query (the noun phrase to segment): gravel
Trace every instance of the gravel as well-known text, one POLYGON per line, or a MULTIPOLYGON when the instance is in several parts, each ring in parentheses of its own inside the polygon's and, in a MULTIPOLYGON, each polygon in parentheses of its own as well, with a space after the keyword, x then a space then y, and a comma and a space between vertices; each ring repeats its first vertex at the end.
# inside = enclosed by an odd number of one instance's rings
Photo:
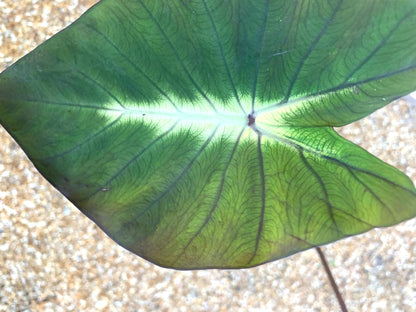
MULTIPOLYGON (((220 270, 178 271, 160 268, 130 253, 117 245, 40 176, 19 147, 4 130, 0 128, 0 311, 263 311, 338 311, 339 309, 315 250, 310 250, 276 262, 245 270, 220 270)), ((373 230, 365 234, 339 241, 323 248, 350 311, 413 311, 416 304, 416 218, 391 228, 373 230)), ((90 0, 0 0, 0 71, 5 68, 76 18, 96 1, 90 0)), ((339 130, 343 135, 389 163, 398 167, 416 181, 416 102, 400 100, 378 111, 369 117, 339 130)))

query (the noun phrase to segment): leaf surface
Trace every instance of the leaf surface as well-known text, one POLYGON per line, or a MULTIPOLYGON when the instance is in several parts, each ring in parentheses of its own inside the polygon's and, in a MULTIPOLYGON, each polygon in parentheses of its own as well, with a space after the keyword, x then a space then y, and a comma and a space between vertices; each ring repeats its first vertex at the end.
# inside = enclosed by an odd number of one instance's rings
POLYGON ((185 269, 250 267, 377 227, 393 225, 416 215, 416 191, 411 181, 402 173, 337 135, 332 127, 346 124, 363 117, 393 100, 416 89, 416 3, 412 1, 235 1, 194 0, 188 1, 103 0, 70 26, 23 58, 0 75, 0 121, 19 143, 42 174, 112 238, 129 250, 161 266, 185 269))

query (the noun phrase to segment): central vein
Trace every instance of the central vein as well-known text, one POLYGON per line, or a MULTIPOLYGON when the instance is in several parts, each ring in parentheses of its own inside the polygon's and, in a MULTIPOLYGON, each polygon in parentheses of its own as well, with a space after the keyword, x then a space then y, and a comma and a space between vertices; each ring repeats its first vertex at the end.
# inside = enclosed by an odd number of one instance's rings
POLYGON ((209 123, 215 123, 227 125, 238 125, 240 126, 249 124, 249 117, 240 113, 218 112, 196 112, 178 111, 154 110, 139 108, 126 108, 124 109, 114 109, 105 111, 105 115, 114 115, 143 120, 150 119, 148 120, 173 119, 179 121, 209 123))

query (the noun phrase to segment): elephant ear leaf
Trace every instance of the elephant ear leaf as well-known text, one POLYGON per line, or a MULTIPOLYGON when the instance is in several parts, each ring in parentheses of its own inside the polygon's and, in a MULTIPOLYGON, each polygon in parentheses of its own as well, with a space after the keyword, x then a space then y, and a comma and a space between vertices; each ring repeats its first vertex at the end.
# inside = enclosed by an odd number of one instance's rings
POLYGON ((250 267, 378 227, 393 225, 416 215, 416 190, 408 177, 336 134, 332 127, 344 125, 367 115, 391 101, 416 89, 416 2, 412 0, 352 1, 222 0, 161 1, 157 0, 103 0, 72 24, 0 74, 0 122, 17 141, 44 177, 119 244, 157 265, 181 269, 250 267))

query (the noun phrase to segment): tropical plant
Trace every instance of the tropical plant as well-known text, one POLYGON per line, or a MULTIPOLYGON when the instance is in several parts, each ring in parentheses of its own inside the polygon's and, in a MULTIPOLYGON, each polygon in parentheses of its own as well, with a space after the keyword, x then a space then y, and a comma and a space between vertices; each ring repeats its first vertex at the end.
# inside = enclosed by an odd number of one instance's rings
POLYGON ((391 225, 416 216, 416 192, 411 181, 402 173, 337 135, 331 127, 344 125, 363 117, 393 100, 415 90, 416 63, 414 30, 416 25, 416 4, 412 1, 335 2, 257 1, 141 1, 103 0, 76 22, 2 73, 0 77, 0 122, 18 142, 38 169, 53 185, 122 246, 159 265, 176 268, 239 268, 253 266, 378 227, 391 225))

